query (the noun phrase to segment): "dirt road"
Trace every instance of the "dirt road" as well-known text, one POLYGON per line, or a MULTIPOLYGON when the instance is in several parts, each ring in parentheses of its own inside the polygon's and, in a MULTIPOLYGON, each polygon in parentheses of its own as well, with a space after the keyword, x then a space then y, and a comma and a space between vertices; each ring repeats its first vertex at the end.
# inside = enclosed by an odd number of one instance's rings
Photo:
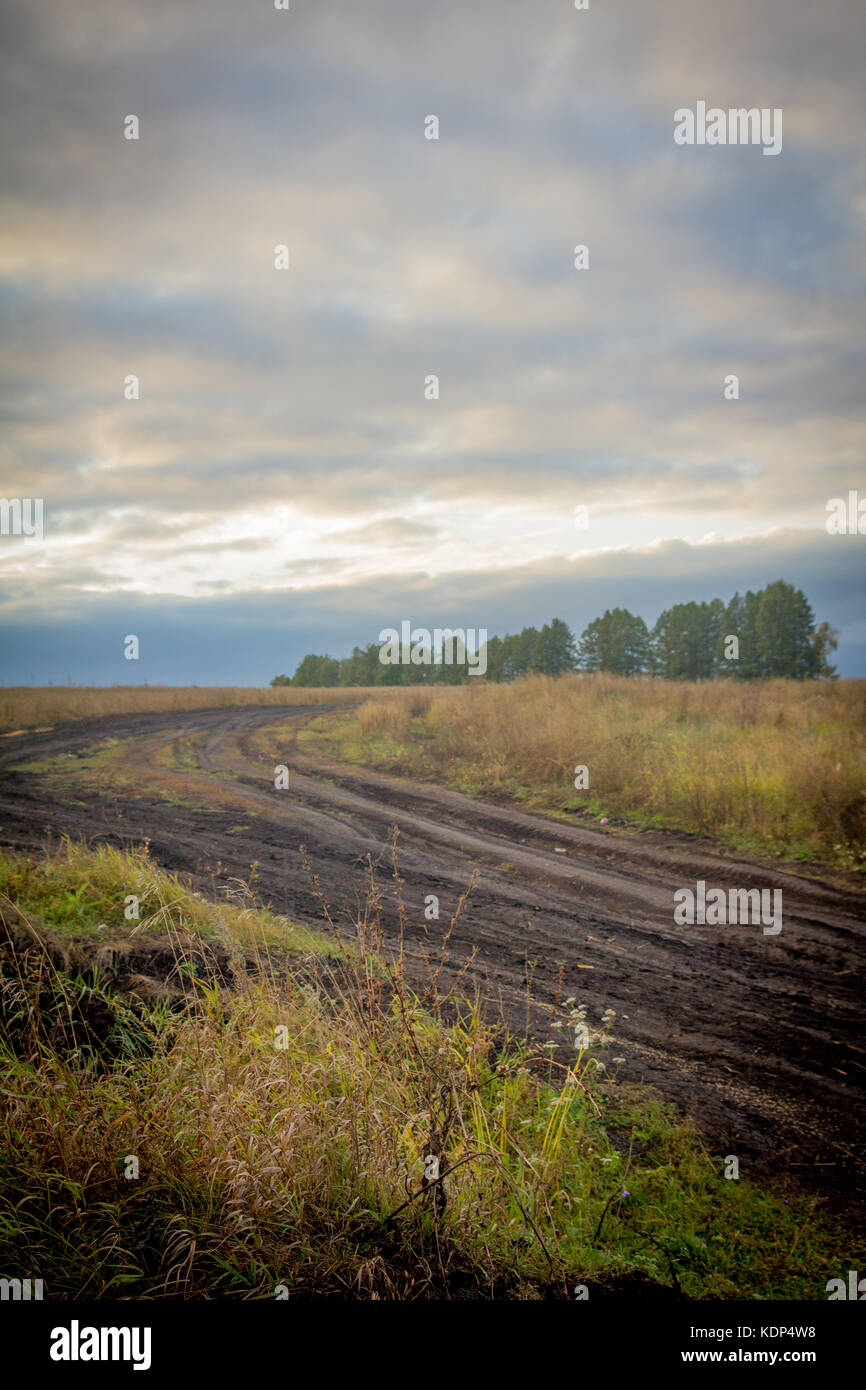
POLYGON ((319 927, 322 919, 298 850, 303 843, 334 915, 349 923, 364 895, 363 864, 368 853, 378 862, 386 931, 397 933, 389 839, 396 825, 414 970, 424 949, 433 956, 474 870, 477 880, 451 941, 450 969, 476 951, 472 974, 521 1031, 527 1014, 527 970, 532 982, 531 1026, 543 1032, 556 988, 587 1003, 592 1024, 607 1007, 617 1011, 609 1057, 623 1057, 622 1077, 651 1084, 695 1120, 715 1154, 738 1154, 742 1171, 788 1171, 806 1185, 850 1203, 864 1174, 866 1047, 861 971, 864 951, 863 903, 857 896, 787 873, 721 857, 682 837, 644 836, 562 823, 418 783, 334 765, 315 766, 293 746, 298 724, 323 709, 257 707, 104 718, 0 739, 0 840, 33 848, 62 833, 130 845, 147 838, 158 862, 196 877, 202 888, 257 867, 257 890, 277 910, 319 927), (673 891, 703 880, 711 887, 783 889, 783 931, 765 936, 759 926, 675 926, 673 891), (133 740, 121 747, 125 786, 120 792, 85 791, 50 771, 13 771, 15 764, 59 758, 73 770, 80 750, 108 739, 133 740), (292 768, 289 790, 274 790, 274 765, 292 768), (431 893, 440 899, 439 921, 424 921, 424 902, 431 893))

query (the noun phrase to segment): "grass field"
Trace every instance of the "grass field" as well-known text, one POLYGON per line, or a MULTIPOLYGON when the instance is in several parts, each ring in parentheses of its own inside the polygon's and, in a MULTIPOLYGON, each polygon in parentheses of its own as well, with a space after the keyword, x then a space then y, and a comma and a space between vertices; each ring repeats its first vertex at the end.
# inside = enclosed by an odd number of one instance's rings
POLYGON ((739 851, 808 861, 861 872, 866 868, 866 681, 684 684, 603 677, 554 679, 532 675, 508 685, 479 685, 429 691, 408 691, 370 700, 356 713, 323 715, 300 735, 301 746, 347 760, 433 780, 472 794, 506 797, 566 818, 588 814, 641 827, 673 829, 711 837, 739 851), (575 790, 575 768, 586 767, 589 789, 575 790))
POLYGON ((363 688, 304 690, 291 687, 177 687, 140 685, 118 686, 106 687, 53 686, 49 687, 0 687, 0 733, 66 722, 70 720, 125 713, 164 712, 231 706, 272 704, 278 706, 305 704, 331 704, 352 703, 367 697, 369 691, 363 688))
POLYGON ((366 689, 257 689, 143 687, 11 689, 0 690, 0 727, 7 732, 100 715, 241 705, 356 704, 355 711, 327 713, 301 733, 301 744, 309 751, 432 780, 469 793, 508 798, 565 818, 602 816, 638 827, 677 830, 710 837, 740 852, 777 857, 860 873, 866 869, 866 681, 687 684, 597 676, 590 678, 529 676, 508 685, 470 683, 461 687, 366 689), (575 789, 575 767, 587 768, 588 789, 575 789))
POLYGON ((587 1028, 568 1066, 552 1063, 545 1046, 503 1036, 469 1000, 440 996, 434 970, 427 988, 414 993, 403 975, 399 950, 385 953, 372 898, 357 920, 321 939, 257 908, 242 884, 223 902, 208 902, 138 853, 66 846, 51 858, 0 855, 0 1265, 44 1279, 47 1297, 273 1297, 276 1291, 368 1298, 462 1297, 573 1298, 578 1285, 638 1290, 646 1281, 699 1298, 817 1298, 851 1240, 811 1197, 725 1177, 725 1164, 658 1103, 619 1084, 608 1035, 611 1019, 589 1019, 579 1000, 567 999, 550 1012, 550 1038, 587 1028), (140 916, 127 921, 131 895, 140 916))

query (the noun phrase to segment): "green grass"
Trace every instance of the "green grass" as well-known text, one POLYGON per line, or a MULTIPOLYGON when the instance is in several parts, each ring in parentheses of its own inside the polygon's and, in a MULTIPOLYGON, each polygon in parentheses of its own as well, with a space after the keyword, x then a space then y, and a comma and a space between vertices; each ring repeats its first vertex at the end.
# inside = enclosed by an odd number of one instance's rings
MULTIPOLYGON (((649 1279, 697 1298, 823 1298, 826 1280, 857 1264, 851 1237, 813 1201, 792 1189, 724 1178, 724 1165, 667 1106, 618 1082, 613 1015, 589 1024, 589 1046, 564 1065, 551 1060, 551 1047, 506 1036, 470 1002, 409 985, 394 954, 385 952, 373 902, 343 933, 351 952, 324 937, 312 971, 309 936, 250 905, 206 902, 140 854, 69 846, 49 859, 0 856, 0 1110, 0 1266, 11 1275, 26 1253, 27 1274, 45 1280, 47 1297, 271 1297, 278 1283, 296 1294, 407 1299, 455 1295, 570 1298, 579 1282, 594 1287, 617 1278, 649 1279), (153 1005, 113 987, 96 966, 103 922, 119 941, 132 930, 121 909, 130 892, 143 902, 142 936, 172 943, 184 993, 153 1005), (265 968, 226 985, 210 979, 190 941, 249 951, 256 940, 266 943, 265 968), (304 953, 298 969, 271 969, 275 945, 304 953), (439 1157, 443 1180, 424 1188, 422 1170, 430 1152, 439 1157), (125 1176, 131 1157, 140 1176, 125 1176)), ((567 1000, 551 1025, 552 1038, 567 1034, 586 1018, 578 1000, 567 1000)))
POLYGON ((84 746, 74 753, 64 752, 42 759, 26 760, 11 766, 14 771, 60 776, 86 773, 95 775, 113 769, 124 752, 131 746, 132 740, 110 739, 84 746))
POLYGON ((0 905, 4 896, 70 945, 126 938, 133 933, 163 936, 168 940, 176 933, 198 936, 209 942, 228 938, 242 947, 253 948, 259 945, 295 954, 333 955, 338 949, 331 935, 293 922, 257 904, 253 900, 210 902, 171 873, 156 867, 146 848, 130 853, 102 843, 92 850, 68 840, 51 856, 26 856, 0 849, 0 905), (126 918, 129 896, 138 898, 138 918, 126 918))
POLYGON ((120 793, 134 797, 149 796, 167 805, 200 812, 212 811, 221 798, 217 792, 208 799, 201 786, 218 782, 220 774, 199 766, 192 751, 195 740, 186 739, 171 743, 141 756, 138 738, 112 738, 83 747, 74 753, 61 753, 49 758, 24 761, 13 765, 11 770, 50 778, 52 789, 70 799, 77 788, 93 794, 120 793))

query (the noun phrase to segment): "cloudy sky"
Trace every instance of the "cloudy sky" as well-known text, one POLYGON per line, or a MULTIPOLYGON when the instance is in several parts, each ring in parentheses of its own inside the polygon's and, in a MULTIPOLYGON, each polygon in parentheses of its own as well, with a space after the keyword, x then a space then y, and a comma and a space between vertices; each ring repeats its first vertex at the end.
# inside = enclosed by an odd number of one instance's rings
POLYGON ((839 669, 866 677, 866 537, 827 535, 826 501, 866 487, 863 410, 866 182, 863 0, 594 0, 581 12, 568 0, 297 0, 284 12, 266 0, 2 0, 1 496, 44 499, 44 536, 0 536, 0 676, 5 683, 148 681, 260 685, 313 649, 339 655, 401 621, 510 631, 560 615, 577 631, 606 607, 624 604, 651 622, 669 604, 789 579, 840 632, 839 669), (784 147, 676 145, 674 111, 707 105, 782 109, 784 147), (123 637, 141 637, 141 661, 123 661, 123 637), (575 245, 589 247, 589 269, 574 269, 575 245), (127 116, 138 116, 140 139, 123 138, 127 116), (276 246, 289 247, 289 269, 275 269, 276 246), (724 397, 728 375, 739 376, 739 400, 724 397), (139 377, 139 400, 124 399, 128 376, 139 377), (436 374, 440 398, 425 398, 425 379, 436 374), (575 527, 575 507, 588 507, 588 528, 575 527))

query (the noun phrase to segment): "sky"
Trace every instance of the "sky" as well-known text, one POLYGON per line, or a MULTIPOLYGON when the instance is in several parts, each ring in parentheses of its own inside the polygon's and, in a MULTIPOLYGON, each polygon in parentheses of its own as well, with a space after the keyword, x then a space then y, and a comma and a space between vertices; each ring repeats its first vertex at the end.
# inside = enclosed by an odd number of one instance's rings
POLYGON ((650 623, 671 603, 729 596, 782 578, 804 589, 818 618, 839 628, 839 672, 866 677, 866 536, 827 534, 827 501, 866 491, 864 435, 866 228, 866 9, 861 0, 595 1, 579 12, 570 0, 294 0, 282 11, 269 0, 2 0, 0 79, 0 498, 43 499, 42 535, 0 534, 0 678, 5 684, 140 683, 262 685, 312 650, 342 656, 399 623, 509 631, 563 617, 577 634, 607 607, 626 606, 650 623), (676 144, 675 112, 707 107, 781 110, 782 146, 676 144), (124 660, 124 638, 139 636, 140 660, 124 660), (587 246, 588 268, 575 268, 575 246, 587 246))

